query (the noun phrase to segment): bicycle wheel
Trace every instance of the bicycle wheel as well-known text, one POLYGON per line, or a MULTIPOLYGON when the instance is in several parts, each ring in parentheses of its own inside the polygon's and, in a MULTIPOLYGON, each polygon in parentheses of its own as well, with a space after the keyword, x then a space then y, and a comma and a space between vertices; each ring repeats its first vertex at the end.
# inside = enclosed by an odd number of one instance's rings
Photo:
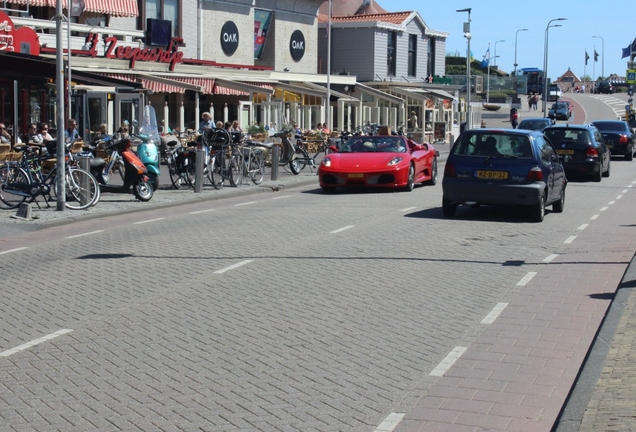
POLYGON ((223 188, 224 183, 224 179, 223 172, 225 168, 223 163, 224 157, 221 153, 217 153, 211 157, 210 164, 212 167, 209 171, 209 177, 210 181, 215 189, 219 190, 223 188))
POLYGON ((250 178, 254 184, 259 185, 263 181, 264 175, 264 164, 263 155, 262 151, 252 150, 250 154, 248 170, 250 178))
POLYGON ((5 165, 5 166, 0 167, 0 183, 2 187, 0 190, 0 209, 13 209, 18 207, 26 200, 25 196, 18 195, 16 192, 13 192, 9 189, 5 189, 5 185, 12 183, 26 184, 30 183, 28 175, 24 169, 5 165))
POLYGON ((229 158, 228 165, 228 175, 230 183, 234 188, 241 184, 242 180, 242 176, 244 167, 244 160, 243 155, 237 152, 233 152, 229 158))
POLYGON ((96 204, 100 196, 99 185, 93 176, 88 172, 78 168, 69 168, 66 173, 66 200, 65 204, 68 209, 79 210, 85 209, 96 204))
POLYGON ((295 158, 290 161, 289 165, 292 173, 295 175, 299 174, 305 167, 309 162, 309 157, 306 151, 301 147, 296 147, 295 154, 295 158))
POLYGON ((167 159, 168 170, 171 181, 174 188, 178 190, 185 183, 184 179, 178 171, 174 155, 169 155, 167 159))

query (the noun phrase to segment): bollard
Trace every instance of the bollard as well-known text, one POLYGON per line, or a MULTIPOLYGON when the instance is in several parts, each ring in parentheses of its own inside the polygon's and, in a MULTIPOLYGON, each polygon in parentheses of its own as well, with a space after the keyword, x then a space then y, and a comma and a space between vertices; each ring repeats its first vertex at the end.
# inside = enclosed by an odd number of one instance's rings
POLYGON ((204 180, 204 175, 206 154, 206 150, 202 144, 198 144, 196 152, 195 167, 195 178, 194 193, 201 193, 204 180))
POLYGON ((278 180, 279 155, 280 146, 278 145, 280 140, 274 140, 274 145, 272 146, 271 165, 271 180, 278 180))
MULTIPOLYGON (((80 168, 90 174, 90 156, 77 156, 79 163, 80 168)), ((82 175, 81 182, 80 186, 82 190, 87 191, 90 187, 90 182, 88 177, 82 175)), ((82 205, 85 205, 89 199, 90 195, 90 191, 89 194, 82 193, 80 197, 80 201, 82 205)))

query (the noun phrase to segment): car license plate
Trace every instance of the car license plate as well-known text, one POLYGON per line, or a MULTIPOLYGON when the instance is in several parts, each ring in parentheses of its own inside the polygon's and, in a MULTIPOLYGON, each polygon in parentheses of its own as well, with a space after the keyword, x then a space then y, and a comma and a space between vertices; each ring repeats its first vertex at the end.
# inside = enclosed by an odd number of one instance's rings
POLYGON ((557 154, 562 155, 572 155, 574 154, 574 150, 570 149, 558 149, 556 150, 557 154))
POLYGON ((363 178, 364 175, 360 173, 352 173, 347 175, 349 176, 347 177, 352 178, 363 178))
POLYGON ((607 148, 610 149, 614 147, 613 144, 607 144, 607 148))
POLYGON ((477 170, 475 174, 477 178, 482 179, 500 180, 504 180, 508 179, 508 172, 504 171, 493 171, 481 170, 477 170))

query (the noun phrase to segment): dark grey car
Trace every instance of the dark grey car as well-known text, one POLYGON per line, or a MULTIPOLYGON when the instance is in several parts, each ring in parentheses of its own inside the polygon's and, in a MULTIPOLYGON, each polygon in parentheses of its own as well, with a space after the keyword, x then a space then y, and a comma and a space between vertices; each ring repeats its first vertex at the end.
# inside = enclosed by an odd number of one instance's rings
POLYGON ((600 121, 595 121, 591 123, 599 130, 612 156, 624 156, 626 160, 630 161, 633 159, 634 147, 636 138, 630 126, 626 121, 618 120, 604 120, 600 121))

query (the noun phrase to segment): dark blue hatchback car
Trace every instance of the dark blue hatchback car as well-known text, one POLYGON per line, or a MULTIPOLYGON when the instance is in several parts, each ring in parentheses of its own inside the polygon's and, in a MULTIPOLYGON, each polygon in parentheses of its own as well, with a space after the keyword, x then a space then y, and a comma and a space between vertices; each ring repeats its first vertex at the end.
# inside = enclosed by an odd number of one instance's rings
POLYGON ((498 206, 527 206, 533 221, 540 222, 544 219, 546 206, 552 206, 552 211, 558 213, 563 212, 567 181, 561 160, 552 145, 540 131, 513 129, 470 129, 461 134, 452 147, 446 163, 442 184, 443 192, 443 214, 448 217, 454 216, 459 204, 478 204, 498 206))

